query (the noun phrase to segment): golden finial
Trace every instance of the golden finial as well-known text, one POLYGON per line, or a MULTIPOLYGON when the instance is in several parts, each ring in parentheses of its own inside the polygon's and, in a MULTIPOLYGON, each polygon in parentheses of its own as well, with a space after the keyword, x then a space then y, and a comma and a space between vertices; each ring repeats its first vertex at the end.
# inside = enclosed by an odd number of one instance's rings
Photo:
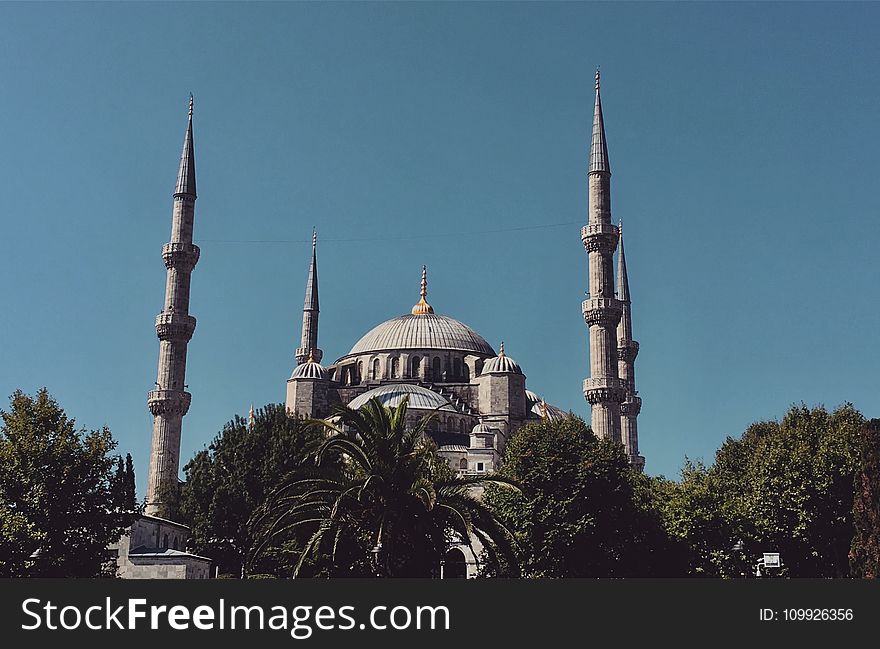
POLYGON ((599 91, 600 87, 600 71, 598 65, 597 67, 595 77, 595 87, 596 91, 599 91))
POLYGON ((312 363, 316 362, 314 358, 314 350, 310 348, 309 350, 309 354, 306 362, 308 363, 312 363))
POLYGON ((433 309, 430 304, 426 301, 427 291, 427 275, 426 266, 423 266, 422 272, 420 294, 420 300, 412 309, 411 313, 414 315, 425 315, 434 313, 433 309))
POLYGON ((193 115, 193 110, 194 100, 193 95, 194 94, 190 93, 189 100, 189 106, 188 115, 191 119, 193 115))
POLYGON ((499 357, 504 357, 505 355, 504 346, 504 342, 502 341, 501 340, 499 352, 499 357))

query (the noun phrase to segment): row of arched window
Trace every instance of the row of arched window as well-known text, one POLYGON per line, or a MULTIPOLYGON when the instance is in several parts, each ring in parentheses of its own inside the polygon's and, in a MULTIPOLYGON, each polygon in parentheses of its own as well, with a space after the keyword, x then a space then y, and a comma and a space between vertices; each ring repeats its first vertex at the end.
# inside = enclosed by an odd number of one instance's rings
MULTIPOLYGON (((447 362, 445 369, 443 361, 440 356, 426 357, 416 355, 409 359, 409 372, 405 377, 401 369, 401 359, 398 355, 391 357, 386 372, 383 368, 382 359, 377 357, 372 359, 366 368, 362 359, 355 364, 342 368, 339 378, 344 385, 357 385, 366 381, 377 381, 385 379, 399 379, 406 378, 421 379, 431 382, 466 382, 470 380, 470 368, 460 357, 456 357, 447 362)), ((483 360, 477 359, 475 367, 477 374, 482 370, 483 360)))

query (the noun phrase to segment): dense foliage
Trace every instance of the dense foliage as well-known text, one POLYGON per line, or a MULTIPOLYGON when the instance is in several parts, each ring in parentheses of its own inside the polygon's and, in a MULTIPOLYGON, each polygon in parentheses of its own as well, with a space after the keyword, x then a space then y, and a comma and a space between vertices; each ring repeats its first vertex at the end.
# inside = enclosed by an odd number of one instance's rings
MULTIPOLYGON (((330 420, 319 423, 331 433, 315 455, 319 467, 329 459, 343 458, 338 473, 324 477, 295 477, 280 487, 253 518, 253 530, 267 543, 304 528, 312 534, 300 552, 297 574, 309 559, 315 566, 330 565, 330 574, 371 574, 384 577, 425 577, 438 575, 442 556, 455 543, 470 545, 475 537, 485 547, 487 559, 497 562, 499 554, 512 561, 509 535, 490 510, 474 495, 474 489, 488 483, 501 484, 504 479, 457 478, 440 458, 432 441, 424 433, 431 418, 426 416, 413 426, 407 426, 407 401, 389 409, 374 398, 359 410, 337 405, 330 420), (342 562, 340 553, 350 557, 342 562)), ((258 546, 254 557, 259 557, 263 547, 258 546)))
POLYGON ((129 476, 121 458, 111 455, 116 445, 108 428, 96 431, 79 430, 44 387, 34 398, 19 391, 12 394, 9 411, 0 411, 2 422, 0 429, 0 576, 94 577, 99 575, 105 562, 109 559, 108 544, 115 542, 132 519, 134 507, 133 468, 129 476))
POLYGON ((249 568, 258 573, 283 574, 291 569, 279 547, 272 546, 262 555, 260 561, 247 564, 246 558, 251 552, 255 542, 247 521, 254 511, 289 474, 303 468, 322 439, 321 432, 316 428, 303 425, 302 419, 288 416, 281 404, 270 404, 256 411, 252 426, 239 416, 228 422, 207 448, 197 453, 184 468, 186 477, 177 506, 180 518, 193 529, 189 549, 213 559, 223 573, 245 577, 249 568))
MULTIPOLYGON (((670 575, 679 573, 672 547, 651 510, 650 481, 630 470, 621 444, 596 438, 582 420, 573 416, 561 420, 530 423, 514 433, 505 450, 502 474, 522 487, 520 493, 489 487, 484 500, 514 532, 519 543, 522 575, 532 577, 608 577, 670 575)), ((501 574, 516 574, 508 565, 501 574)))
POLYGON ((711 467, 686 462, 680 483, 658 484, 659 506, 667 531, 686 545, 690 574, 712 576, 739 576, 752 573, 756 560, 764 552, 780 552, 788 576, 817 577, 837 577, 849 575, 848 554, 853 536, 853 483, 860 470, 860 431, 865 419, 849 403, 830 413, 821 407, 793 406, 781 421, 753 423, 740 439, 728 438, 719 450, 711 467))
POLYGON ((880 578, 880 419, 873 419, 863 426, 860 445, 861 469, 855 479, 855 500, 853 509, 855 532, 850 551, 850 563, 853 576, 872 578, 880 578))

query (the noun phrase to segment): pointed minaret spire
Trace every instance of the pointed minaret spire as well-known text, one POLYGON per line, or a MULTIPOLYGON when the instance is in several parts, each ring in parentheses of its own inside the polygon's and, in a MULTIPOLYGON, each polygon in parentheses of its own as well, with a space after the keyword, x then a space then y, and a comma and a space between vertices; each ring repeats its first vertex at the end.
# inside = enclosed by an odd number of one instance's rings
POLYGON ((301 346, 296 350, 295 355, 298 364, 302 364, 310 358, 319 363, 324 353, 317 347, 318 339, 319 302, 316 252, 317 240, 316 229, 313 229, 312 244, 312 253, 307 282, 303 311, 301 339, 301 346))
POLYGON ((594 112, 594 116, 589 163, 589 172, 606 172, 610 174, 610 167, 604 125, 600 93, 600 73, 597 67, 595 78, 595 88, 596 92, 594 112))
POLYGON ((255 413, 254 408, 252 403, 250 407, 248 418, 248 430, 251 431, 254 429, 255 423, 255 413))
POLYGON ((629 287, 624 248, 622 228, 622 221, 620 221, 618 227, 620 233, 619 240, 618 270, 617 277, 617 289, 618 299, 628 303, 630 299, 629 294, 629 287))
POLYGON ((180 162, 177 180, 174 195, 188 195, 196 198, 196 180, 195 159, 193 139, 193 97, 190 93, 189 103, 188 122, 180 162))
POLYGON ((427 292, 427 273, 426 266, 423 266, 422 272, 420 294, 420 299, 418 303, 414 305, 411 311, 412 315, 426 315, 435 313, 432 307, 426 300, 427 292))

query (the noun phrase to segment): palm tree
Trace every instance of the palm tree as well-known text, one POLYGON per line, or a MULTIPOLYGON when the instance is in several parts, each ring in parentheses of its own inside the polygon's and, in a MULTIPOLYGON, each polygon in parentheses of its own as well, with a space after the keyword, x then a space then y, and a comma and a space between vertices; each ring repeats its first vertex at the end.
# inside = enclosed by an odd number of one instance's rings
POLYGON ((489 564, 497 564, 500 558, 514 566, 513 535, 474 494, 475 488, 490 483, 516 486, 503 477, 458 478, 437 454, 434 442, 424 433, 434 414, 424 417, 412 427, 407 427, 407 399, 390 409, 374 398, 357 411, 342 405, 334 406, 332 418, 313 422, 331 433, 315 454, 318 467, 331 458, 342 458, 341 469, 335 477, 295 477, 277 489, 252 516, 251 524, 262 540, 254 549, 254 560, 271 541, 309 529, 293 574, 297 577, 308 558, 336 561, 340 544, 359 544, 361 553, 371 555, 372 570, 376 576, 405 577, 436 575, 440 560, 451 545, 462 543, 474 550, 473 539, 479 540, 489 564))

